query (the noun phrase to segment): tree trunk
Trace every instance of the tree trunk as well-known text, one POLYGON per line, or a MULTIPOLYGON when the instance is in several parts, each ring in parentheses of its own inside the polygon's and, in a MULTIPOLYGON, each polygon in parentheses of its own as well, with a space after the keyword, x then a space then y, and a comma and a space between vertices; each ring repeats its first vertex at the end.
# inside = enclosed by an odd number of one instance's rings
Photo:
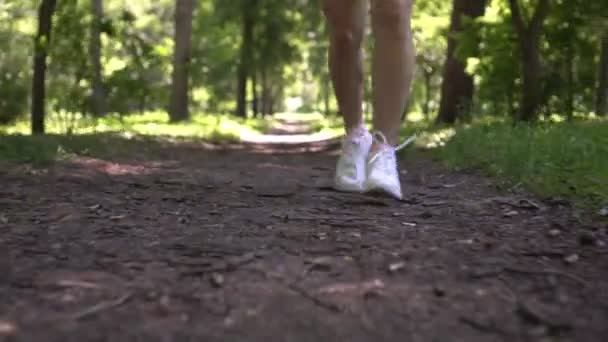
POLYGON ((259 107, 258 89, 257 78, 257 73, 254 69, 251 74, 251 78, 252 98, 252 108, 253 116, 256 117, 260 114, 259 107))
POLYGON ((463 30, 463 16, 475 18, 485 15, 486 0, 453 0, 453 5, 448 43, 447 54, 443 72, 443 80, 441 90, 441 99, 437 122, 453 124, 457 119, 460 113, 468 108, 473 101, 474 85, 472 76, 466 73, 466 61, 459 60, 455 55, 458 45, 455 36, 463 30))
POLYGON ((608 34, 602 38, 601 47, 601 52, 599 64, 598 86, 597 90, 596 101, 596 115, 601 116, 605 116, 608 112, 608 34))
POLYGON ((90 60, 93 73, 92 80, 92 110, 94 115, 98 117, 106 115, 105 101, 105 97, 102 76, 101 53, 101 27, 103 19, 103 5, 102 0, 91 0, 93 20, 91 29, 90 48, 89 47, 90 60))
POLYGON ((170 122, 177 122, 189 120, 190 115, 188 107, 189 101, 188 82, 189 84, 189 70, 191 55, 192 22, 194 9, 195 0, 176 0, 175 14, 174 18, 175 22, 174 41, 175 42, 173 60, 172 85, 169 108, 170 122))
POLYGON ((236 115, 240 117, 247 117, 247 82, 250 75, 250 71, 252 56, 253 33, 254 24, 253 7, 255 4, 251 2, 243 2, 242 9, 242 40, 240 50, 240 59, 237 74, 237 102, 236 115))
POLYGON ((530 35, 522 40, 522 98, 518 115, 518 119, 522 121, 533 121, 537 118, 538 110, 540 106, 541 98, 541 88, 540 86, 542 77, 541 72, 541 65, 539 47, 539 40, 530 35))
POLYGON ((262 112, 263 116, 270 115, 270 92, 269 88, 270 88, 268 80, 267 70, 263 69, 261 73, 262 78, 262 82, 261 87, 262 85, 261 104, 262 108, 262 112))
POLYGON ((565 111, 568 122, 572 120, 574 116, 574 76, 575 72, 574 67, 574 53, 573 48, 570 44, 566 49, 565 64, 566 80, 565 99, 565 111))
POLYGON ((522 121, 535 121, 541 104, 542 93, 541 92, 542 70, 540 51, 540 41, 543 23, 548 14, 550 5, 548 0, 538 0, 533 16, 529 24, 525 23, 518 0, 509 0, 509 4, 511 11, 512 24, 516 33, 520 47, 520 51, 522 70, 522 96, 519 110, 517 118, 522 121))
POLYGON ((427 121, 429 120, 430 114, 431 91, 431 82, 432 74, 424 71, 425 96, 425 99, 423 105, 423 113, 427 121))
POLYGON ((329 117, 331 113, 330 112, 330 96, 329 77, 324 74, 323 77, 322 93, 324 109, 323 109, 325 117, 329 117))
POLYGON ((56 6, 56 0, 43 0, 38 9, 38 31, 35 40, 34 52, 32 89, 31 118, 31 126, 32 134, 44 134, 45 130, 44 122, 45 116, 45 86, 47 63, 46 63, 51 36, 52 28, 52 19, 56 6))

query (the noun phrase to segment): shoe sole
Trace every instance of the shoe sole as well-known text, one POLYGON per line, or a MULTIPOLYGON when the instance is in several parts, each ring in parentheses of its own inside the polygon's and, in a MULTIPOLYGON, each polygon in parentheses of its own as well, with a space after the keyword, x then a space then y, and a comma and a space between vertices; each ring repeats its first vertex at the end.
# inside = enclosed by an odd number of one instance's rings
POLYGON ((364 184, 363 187, 363 191, 364 193, 377 194, 387 195, 398 200, 402 200, 403 196, 402 194, 400 195, 396 195, 393 193, 385 189, 384 187, 376 185, 377 186, 372 186, 368 184, 364 184))
POLYGON ((333 188, 338 191, 343 192, 362 193, 363 191, 363 187, 361 186, 351 185, 347 185, 338 183, 334 183, 333 188))

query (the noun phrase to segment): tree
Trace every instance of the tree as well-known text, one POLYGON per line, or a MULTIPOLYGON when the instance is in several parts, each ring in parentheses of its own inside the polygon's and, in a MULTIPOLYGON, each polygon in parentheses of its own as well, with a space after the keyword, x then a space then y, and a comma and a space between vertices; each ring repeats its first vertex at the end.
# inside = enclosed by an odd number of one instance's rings
POLYGON ((519 110, 517 118, 523 121, 533 121, 537 118, 538 110, 541 104, 542 94, 541 81, 542 83, 542 70, 540 50, 540 41, 543 30, 543 23, 549 12, 550 6, 549 0, 538 0, 532 16, 527 24, 518 0, 509 0, 509 5, 511 12, 511 21, 517 37, 520 51, 522 79, 522 92, 519 110))
POLYGON ((45 129, 44 125, 45 113, 45 86, 48 50, 50 45, 52 26, 52 19, 56 6, 56 0, 43 0, 40 5, 38 11, 38 27, 37 34, 35 38, 34 48, 33 71, 32 89, 31 124, 32 134, 44 134, 45 129))
POLYGON ((170 122, 176 122, 188 120, 190 115, 188 110, 189 96, 188 88, 191 53, 192 23, 194 8, 194 0, 176 0, 174 20, 175 20, 173 62, 172 83, 169 108, 170 122))
POLYGON ((448 41, 447 54, 443 72, 443 79, 441 91, 441 99, 437 122, 448 123, 454 123, 457 119, 460 112, 472 104, 474 89, 473 77, 466 72, 466 58, 457 56, 457 51, 459 47, 458 34, 463 32, 465 17, 473 19, 484 15, 486 4, 486 0, 453 0, 453 6, 448 41))
POLYGON ((102 0, 91 0, 91 7, 93 18, 91 28, 91 34, 89 50, 90 60, 93 75, 92 76, 92 109, 95 116, 104 116, 106 112, 104 88, 102 77, 101 54, 101 28, 103 21, 103 4, 102 0))
POLYGON ((241 18, 242 22, 241 24, 242 36, 241 40, 239 64, 237 74, 237 100, 236 115, 242 117, 247 117, 247 82, 250 76, 251 63, 253 55, 253 45, 255 18, 256 0, 251 1, 241 1, 241 18))
POLYGON ((596 102, 596 114, 599 116, 605 116, 608 112, 608 34, 601 39, 601 49, 599 65, 598 85, 597 89, 596 102))

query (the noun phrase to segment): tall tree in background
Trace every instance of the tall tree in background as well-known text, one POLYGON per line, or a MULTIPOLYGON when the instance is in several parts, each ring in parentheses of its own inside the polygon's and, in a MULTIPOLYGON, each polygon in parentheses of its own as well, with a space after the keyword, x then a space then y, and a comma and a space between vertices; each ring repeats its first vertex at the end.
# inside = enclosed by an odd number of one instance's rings
POLYGON ((486 0, 453 0, 453 6, 448 41, 446 60, 444 65, 442 86, 441 91, 441 99, 437 122, 444 123, 454 123, 457 119, 460 113, 472 103, 474 88, 473 77, 466 72, 466 59, 459 58, 455 55, 458 48, 458 41, 456 36, 463 30, 463 22, 465 17, 474 18, 480 17, 484 15, 486 4, 486 0))
POLYGON ((102 0, 92 0, 91 5, 93 20, 92 20, 90 44, 89 50, 91 67, 92 67, 92 109, 95 116, 103 116, 106 114, 105 97, 102 75, 101 54, 101 28, 103 20, 103 4, 102 0))
POLYGON ((237 73, 237 88, 236 115, 242 117, 247 117, 247 82, 250 76, 251 63, 253 55, 253 45, 255 18, 256 0, 246 1, 241 0, 241 27, 242 33, 240 51, 240 58, 237 73))
POLYGON ((38 29, 34 44, 33 75, 32 85, 31 124, 32 134, 44 134, 45 129, 44 125, 45 113, 45 86, 48 49, 50 45, 52 26, 52 19, 56 6, 56 0, 43 0, 40 5, 38 11, 38 29))
POLYGON ((176 0, 175 11, 174 47, 173 60, 172 83, 169 108, 170 122, 178 122, 188 120, 190 116, 188 108, 189 98, 188 92, 189 74, 189 67, 191 56, 192 24, 195 0, 176 0))
POLYGON ((605 116, 608 112, 608 34, 605 34, 601 40, 601 48, 599 66, 598 85, 596 99, 596 114, 599 116, 605 116))
POLYGON ((542 70, 540 48, 540 41, 543 30, 543 24, 549 12, 550 6, 550 0, 537 0, 531 19, 527 24, 523 12, 518 0, 509 0, 509 4, 511 12, 511 20, 519 43, 522 72, 522 95, 518 115, 518 119, 524 121, 534 121, 537 117, 538 111, 541 104, 542 91, 541 87, 542 77, 542 70))

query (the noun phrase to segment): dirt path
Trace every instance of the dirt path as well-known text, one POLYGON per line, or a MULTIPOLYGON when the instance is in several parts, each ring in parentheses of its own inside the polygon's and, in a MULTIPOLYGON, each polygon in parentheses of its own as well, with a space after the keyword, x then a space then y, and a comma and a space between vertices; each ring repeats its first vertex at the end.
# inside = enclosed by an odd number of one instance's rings
MULTIPOLYGON (((499 194, 490 182, 472 174, 450 174, 428 161, 404 160, 408 173, 403 175, 405 200, 400 202, 380 197, 336 193, 328 187, 335 159, 331 152, 295 152, 289 148, 282 153, 248 149, 212 150, 194 146, 167 147, 159 160, 132 159, 109 162, 82 159, 38 171, 19 167, 0 171, 0 341, 113 341, 470 341, 604 341, 608 333, 608 228, 604 223, 581 222, 563 202, 544 203, 520 194, 499 194)), ((317 146, 316 151, 335 146, 335 142, 317 146)))

